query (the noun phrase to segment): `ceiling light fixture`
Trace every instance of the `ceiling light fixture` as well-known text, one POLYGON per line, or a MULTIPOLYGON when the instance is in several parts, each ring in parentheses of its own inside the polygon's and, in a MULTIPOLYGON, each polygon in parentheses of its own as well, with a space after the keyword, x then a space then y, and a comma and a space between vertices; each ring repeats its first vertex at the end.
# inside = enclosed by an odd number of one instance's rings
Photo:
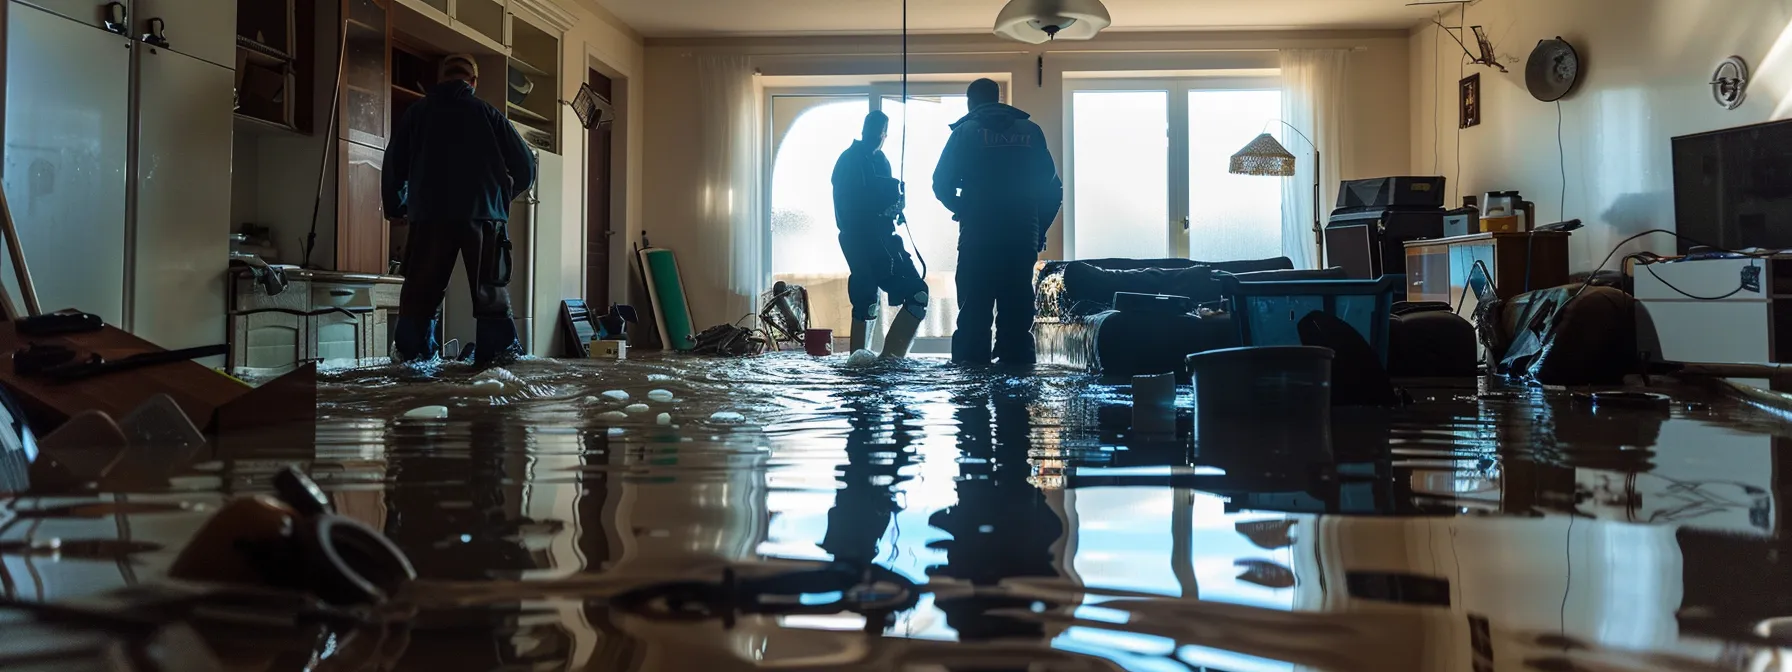
POLYGON ((1100 0, 1011 0, 998 15, 994 29, 997 35, 1025 43, 1039 44, 1054 40, 1089 40, 1112 23, 1110 15, 1100 0))

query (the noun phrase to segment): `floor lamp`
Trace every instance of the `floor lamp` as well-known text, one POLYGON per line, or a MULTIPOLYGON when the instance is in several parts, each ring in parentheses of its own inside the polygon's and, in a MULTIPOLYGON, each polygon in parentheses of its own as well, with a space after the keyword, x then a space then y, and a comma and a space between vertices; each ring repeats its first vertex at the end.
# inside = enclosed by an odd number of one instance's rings
MULTIPOLYGON (((1263 133, 1231 157, 1229 172, 1235 175, 1290 177, 1296 175, 1296 157, 1269 133, 1263 133)), ((1308 142, 1314 151, 1315 175, 1313 189, 1314 212, 1313 231, 1316 242, 1318 269, 1325 269, 1325 244, 1321 222, 1320 175, 1321 170, 1320 153, 1315 143, 1297 128, 1285 122, 1280 122, 1308 142)))

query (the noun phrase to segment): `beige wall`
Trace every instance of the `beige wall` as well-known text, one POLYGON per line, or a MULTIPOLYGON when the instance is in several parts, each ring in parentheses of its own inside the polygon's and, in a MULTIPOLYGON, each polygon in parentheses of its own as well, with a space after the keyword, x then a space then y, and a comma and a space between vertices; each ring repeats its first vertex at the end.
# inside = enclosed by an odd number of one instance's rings
MULTIPOLYGON (((1563 194, 1555 105, 1535 101, 1524 88, 1523 63, 1539 40, 1560 36, 1575 45, 1584 62, 1582 84, 1561 104, 1567 178, 1565 215, 1589 224, 1572 238, 1574 270, 1592 270, 1622 238, 1653 228, 1674 228, 1670 139, 1676 136, 1787 117, 1787 92, 1792 86, 1792 0, 1483 0, 1467 10, 1467 25, 1485 25, 1510 73, 1470 65, 1462 72, 1483 75, 1483 125, 1462 131, 1458 153, 1457 86, 1463 51, 1435 26, 1416 30, 1411 38, 1412 173, 1450 175, 1453 195, 1517 188, 1538 205, 1539 220, 1557 221, 1563 194), (1746 57, 1757 74, 1746 106, 1726 112, 1712 100, 1708 84, 1719 61, 1733 54, 1746 57)), ((1654 235, 1627 249, 1674 250, 1672 238, 1654 235)), ((1444 23, 1456 25, 1456 14, 1451 10, 1444 23)))
MULTIPOLYGON (((1360 48, 1352 57, 1349 120, 1354 150, 1344 157, 1345 178, 1403 174, 1409 165, 1407 37, 1397 32, 1365 32, 1109 34, 1091 42, 1054 45, 1050 51, 984 36, 924 36, 911 39, 911 73, 1005 73, 1011 85, 1011 102, 1033 114, 1051 142, 1054 155, 1063 156, 1064 71, 1110 71, 1275 68, 1275 48, 1360 48), (1037 85, 1036 59, 1045 56, 1045 86, 1037 85)), ((899 43, 893 36, 817 38, 763 38, 716 40, 650 40, 645 53, 648 84, 646 144, 651 150, 644 163, 644 223, 654 245, 677 250, 692 310, 699 326, 732 320, 748 308, 739 297, 729 297, 719 270, 727 246, 696 238, 701 150, 697 60, 702 54, 749 54, 767 76, 888 75, 900 72, 899 43)), ((1047 257, 1061 256, 1063 226, 1054 228, 1047 257)))
MULTIPOLYGON (((644 44, 640 35, 591 0, 558 0, 559 4, 575 16, 575 24, 562 38, 560 99, 572 100, 587 77, 587 69, 594 68, 615 80, 619 118, 614 133, 612 176, 621 181, 622 192, 613 197, 612 225, 617 234, 611 242, 611 297, 585 297, 594 306, 626 299, 627 260, 623 241, 635 238, 642 222, 641 167, 644 134, 643 111, 644 44)), ((559 211, 560 229, 538 233, 543 244, 559 244, 562 277, 558 287, 537 287, 538 296, 552 291, 556 312, 559 298, 584 297, 587 236, 588 135, 568 108, 561 116, 561 149, 566 161, 559 192, 567 197, 559 211)), ((537 328, 557 329, 558 312, 538 317, 537 328)))

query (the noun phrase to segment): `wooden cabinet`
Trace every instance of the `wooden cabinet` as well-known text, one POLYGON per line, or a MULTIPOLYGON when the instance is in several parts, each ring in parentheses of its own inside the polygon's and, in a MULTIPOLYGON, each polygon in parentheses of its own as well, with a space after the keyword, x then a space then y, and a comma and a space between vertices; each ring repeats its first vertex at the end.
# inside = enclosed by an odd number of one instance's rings
POLYGON ((337 270, 354 273, 381 274, 388 272, 390 227, 385 218, 381 194, 382 166, 385 151, 354 142, 344 140, 339 142, 339 192, 337 270))
POLYGON ((1474 296, 1463 299, 1469 275, 1478 262, 1487 268, 1499 297, 1509 298, 1529 291, 1566 284, 1569 280, 1568 259, 1568 232, 1538 232, 1534 233, 1483 233, 1457 237, 1409 242, 1405 245, 1408 287, 1406 300, 1473 305, 1474 296))
POLYGON ((389 357, 389 324, 391 313, 397 309, 401 279, 394 277, 307 271, 285 266, 287 284, 281 293, 271 295, 244 270, 233 271, 228 309, 231 323, 227 368, 234 373, 285 371, 307 361, 320 361, 329 366, 355 365, 389 357))
POLYGON ((388 81, 390 66, 391 25, 388 0, 344 0, 345 38, 340 138, 383 150, 390 133, 390 119, 388 81))

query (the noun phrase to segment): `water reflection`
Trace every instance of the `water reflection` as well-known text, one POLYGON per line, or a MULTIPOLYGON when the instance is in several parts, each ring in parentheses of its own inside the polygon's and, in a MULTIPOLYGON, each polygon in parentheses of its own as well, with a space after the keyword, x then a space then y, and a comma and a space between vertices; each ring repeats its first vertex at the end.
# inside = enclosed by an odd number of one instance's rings
MULTIPOLYGON (((325 382, 323 423, 302 449, 274 442, 217 447, 182 467, 165 487, 58 498, 19 497, 0 505, 0 585, 12 599, 67 599, 155 581, 190 534, 225 497, 266 490, 269 475, 288 462, 307 464, 340 510, 382 530, 409 554, 422 576, 396 669, 741 669, 777 663, 801 669, 901 669, 907 664, 1016 670, 1052 655, 1047 669, 1516 669, 1608 665, 1615 669, 1681 669, 1771 658, 1754 631, 1762 620, 1792 615, 1791 538, 1778 496, 1792 480, 1785 424, 1738 404, 1711 400, 1660 407, 1599 407, 1571 394, 1478 387, 1423 389, 1413 409, 1342 413, 1323 424, 1202 417, 1183 391, 1176 438, 1133 434, 1126 389, 1063 373, 1030 378, 961 371, 927 360, 866 372, 796 356, 743 360, 647 359, 618 363, 522 363, 515 373, 550 392, 495 400, 459 394, 473 373, 448 370, 429 383, 396 383, 383 372, 338 374, 325 382), (801 596, 806 609, 691 619, 617 607, 619 592, 670 581, 720 582, 725 565, 750 574, 812 568, 828 562, 872 565, 919 587, 914 607, 888 617, 832 592, 801 596), (675 393, 643 414, 605 415, 626 406, 595 393, 620 388, 638 402, 654 387, 675 393), (434 402, 452 407, 448 422, 400 421, 404 409, 434 402), (744 426, 710 420, 717 409, 745 413, 744 426)), ((350 643, 337 635, 266 647, 300 656, 350 643)))

